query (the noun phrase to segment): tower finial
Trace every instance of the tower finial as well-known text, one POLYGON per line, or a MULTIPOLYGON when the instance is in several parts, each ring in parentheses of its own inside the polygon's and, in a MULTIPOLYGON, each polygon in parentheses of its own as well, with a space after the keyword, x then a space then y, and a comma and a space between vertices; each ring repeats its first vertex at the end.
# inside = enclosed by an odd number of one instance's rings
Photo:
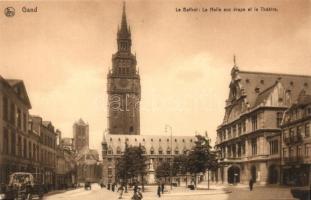
POLYGON ((236 55, 234 53, 233 58, 234 66, 236 66, 236 55))

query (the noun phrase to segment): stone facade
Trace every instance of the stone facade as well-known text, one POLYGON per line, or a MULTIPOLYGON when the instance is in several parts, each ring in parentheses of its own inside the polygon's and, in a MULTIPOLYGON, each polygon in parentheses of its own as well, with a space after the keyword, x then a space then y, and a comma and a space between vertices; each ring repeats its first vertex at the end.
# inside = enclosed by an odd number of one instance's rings
POLYGON ((231 72, 231 81, 229 86, 230 90, 229 96, 226 101, 225 114, 223 122, 217 129, 217 136, 216 147, 219 153, 219 157, 221 166, 218 172, 219 180, 225 183, 236 183, 238 182, 247 183, 251 178, 260 184, 273 183, 280 183, 281 145, 281 124, 284 112, 297 98, 301 89, 309 89, 311 84, 311 77, 309 76, 257 72, 241 71, 235 64, 231 72))
MULTIPOLYGON (((132 146, 142 146, 148 161, 149 165, 147 168, 148 173, 145 180, 147 184, 154 184, 156 181, 154 171, 160 163, 165 161, 169 161, 175 156, 185 154, 195 145, 196 138, 193 136, 173 136, 171 137, 167 135, 120 135, 108 134, 104 136, 102 146, 103 144, 103 153, 102 151, 103 159, 103 178, 105 183, 112 183, 117 181, 115 176, 116 172, 115 170, 115 166, 118 160, 122 155, 125 149, 125 144, 132 146)), ((175 177, 173 182, 178 182, 179 177, 175 177)))
POLYGON ((127 25, 125 10, 125 6, 124 5, 122 17, 121 27, 118 31, 117 38, 118 51, 112 56, 112 69, 108 71, 107 79, 108 107, 108 132, 111 134, 125 134, 140 135, 140 109, 139 105, 141 96, 140 77, 137 69, 136 68, 137 61, 136 60, 136 56, 131 53, 131 47, 132 43, 130 30, 127 25))
POLYGON ((303 90, 300 95, 297 101, 285 112, 284 117, 282 124, 282 178, 282 183, 288 185, 303 186, 311 184, 311 137, 310 133, 311 117, 311 95, 307 94, 305 90, 303 90))
POLYGON ((23 81, 19 80, 6 80, 1 77, 1 104, 2 110, 1 114, 0 133, 1 140, 0 151, 1 155, 0 158, 1 172, 0 181, 6 185, 8 182, 8 177, 11 173, 19 171, 34 173, 36 178, 41 180, 40 181, 50 189, 54 187, 55 182, 56 140, 57 135, 52 124, 46 121, 43 121, 41 117, 29 115, 29 110, 31 107, 23 81))
POLYGON ((29 109, 31 109, 31 105, 27 93, 26 89, 22 80, 5 79, 0 75, 0 104, 1 108, 0 117, 0 183, 8 183, 8 176, 12 173, 18 171, 33 170, 37 170, 37 162, 32 150, 34 144, 35 149, 39 146, 38 142, 39 136, 28 132, 29 128, 28 119, 29 121, 29 109))
POLYGON ((89 148, 89 125, 86 123, 81 119, 78 120, 78 121, 74 123, 73 128, 73 139, 74 149, 78 152, 80 152, 82 149, 89 148))
POLYGON ((99 155, 97 151, 92 149, 84 148, 79 153, 76 158, 77 166, 77 182, 79 183, 83 183, 87 181, 90 182, 99 182, 102 176, 102 163, 99 162, 99 155))

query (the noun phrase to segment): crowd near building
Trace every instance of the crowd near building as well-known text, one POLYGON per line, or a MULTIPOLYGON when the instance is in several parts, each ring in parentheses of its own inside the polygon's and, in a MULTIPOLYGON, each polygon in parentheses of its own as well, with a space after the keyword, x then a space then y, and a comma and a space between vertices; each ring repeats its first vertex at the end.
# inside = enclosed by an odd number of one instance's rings
POLYGON ((246 183, 251 179, 260 184, 276 184, 305 185, 310 182, 310 174, 311 144, 310 135, 311 99, 309 95, 311 91, 311 76, 260 72, 252 72, 239 70, 235 62, 231 73, 231 77, 229 97, 226 101, 224 121, 218 126, 216 147, 218 154, 220 166, 217 172, 217 181, 225 183, 246 183))

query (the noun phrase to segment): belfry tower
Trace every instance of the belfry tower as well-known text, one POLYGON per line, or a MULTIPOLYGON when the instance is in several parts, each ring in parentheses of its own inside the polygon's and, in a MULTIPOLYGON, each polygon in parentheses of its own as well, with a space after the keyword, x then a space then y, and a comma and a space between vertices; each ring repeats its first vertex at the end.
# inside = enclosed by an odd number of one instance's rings
POLYGON ((121 24, 121 28, 118 28, 117 39, 117 44, 118 50, 112 57, 112 69, 109 70, 107 77, 108 109, 108 130, 109 134, 123 134, 140 135, 140 107, 139 105, 141 97, 140 77, 135 65, 137 65, 136 56, 131 53, 131 46, 132 44, 130 27, 127 24, 125 6, 124 2, 121 24))

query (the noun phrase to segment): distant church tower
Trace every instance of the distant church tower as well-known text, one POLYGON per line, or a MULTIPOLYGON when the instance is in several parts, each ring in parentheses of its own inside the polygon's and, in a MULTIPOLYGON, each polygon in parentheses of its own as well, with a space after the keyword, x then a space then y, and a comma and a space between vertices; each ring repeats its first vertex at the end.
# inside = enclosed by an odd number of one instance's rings
POLYGON ((136 60, 136 55, 131 54, 131 43, 132 45, 130 27, 128 27, 127 22, 125 8, 125 2, 123 5, 123 11, 122 15, 121 28, 118 28, 117 41, 118 50, 112 57, 112 69, 108 71, 107 79, 108 107, 108 130, 109 134, 121 134, 140 135, 140 109, 139 105, 141 97, 140 77, 137 69, 136 68, 137 61, 136 60))

